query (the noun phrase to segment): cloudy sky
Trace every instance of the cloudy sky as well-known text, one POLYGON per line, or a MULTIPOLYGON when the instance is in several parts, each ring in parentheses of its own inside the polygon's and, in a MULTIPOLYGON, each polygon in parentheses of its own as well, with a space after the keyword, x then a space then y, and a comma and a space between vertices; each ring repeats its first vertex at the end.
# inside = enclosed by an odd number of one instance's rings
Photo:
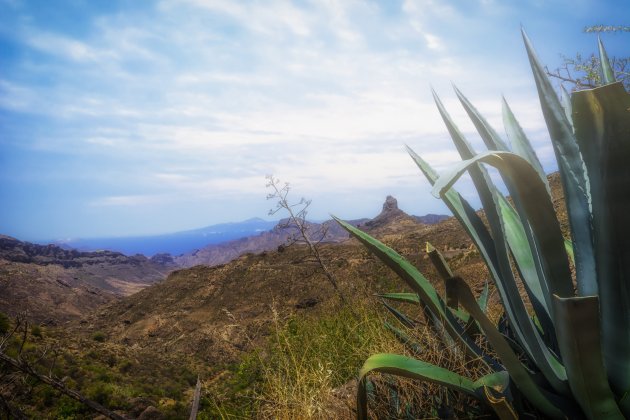
MULTIPOLYGON (((98 1, 90 0, 0 0, 0 233, 28 240, 163 233, 253 217, 265 217, 273 203, 266 201, 265 174, 272 174, 292 184, 294 198, 313 198, 312 219, 325 219, 330 212, 344 218, 376 216, 387 193, 398 197, 400 207, 411 214, 448 211, 428 193, 429 186, 403 150, 406 142, 440 171, 458 160, 430 96, 433 85, 473 144, 480 145, 453 94, 450 82, 455 83, 501 132, 500 98, 503 93, 533 140, 547 170, 554 167, 520 34, 522 23, 544 62, 554 69, 560 62, 560 56, 594 52, 597 38, 582 31, 585 26, 595 24, 622 25, 630 22, 630 1, 538 0, 525 2, 490 0, 368 0, 233 1, 229 0, 98 1)), ((604 39, 610 55, 628 55, 628 34, 605 34, 604 39)), ((464 181, 460 186, 467 196, 474 197, 464 181)))

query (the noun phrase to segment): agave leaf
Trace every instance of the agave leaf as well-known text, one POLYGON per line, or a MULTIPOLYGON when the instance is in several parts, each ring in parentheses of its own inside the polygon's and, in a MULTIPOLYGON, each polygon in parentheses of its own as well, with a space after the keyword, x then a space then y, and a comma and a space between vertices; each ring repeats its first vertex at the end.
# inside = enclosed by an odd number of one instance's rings
POLYGON ((525 133, 518 122, 514 115, 505 98, 503 96, 502 101, 503 121, 506 133, 512 145, 513 151, 528 160, 538 173, 541 179, 544 183, 550 195, 550 187, 541 163, 525 133))
POLYGON ((369 250, 398 275, 419 296, 420 300, 426 307, 430 314, 438 320, 451 338, 462 343, 467 352, 474 357, 480 357, 488 366, 497 371, 501 367, 489 357, 483 354, 482 350, 471 340, 465 334, 463 329, 429 281, 408 261, 391 248, 357 228, 334 216, 332 217, 349 233, 356 238, 369 250))
MULTIPOLYGON (((528 293, 536 311, 543 320, 549 337, 554 337, 553 328, 549 313, 549 302, 544 301, 542 291, 548 291, 546 274, 536 253, 532 252, 536 247, 532 233, 526 219, 520 219, 505 198, 493 185, 483 168, 478 169, 482 176, 473 172, 472 167, 469 171, 480 195, 486 194, 493 195, 497 216, 494 211, 488 212, 488 206, 484 205, 494 238, 505 236, 516 261, 517 267, 526 285, 528 293)), ((507 151, 507 147, 485 119, 459 90, 454 88, 460 100, 488 148, 492 150, 507 151)), ((520 214, 523 213, 520 195, 510 179, 501 174, 505 183, 520 214)), ((507 252, 503 254, 503 247, 497 244, 497 250, 499 261, 503 261, 503 277, 505 283, 508 270, 509 263, 507 252)), ((462 147, 467 148, 466 153, 460 153, 464 159, 468 159, 476 154, 467 142, 462 147)), ((464 139, 452 137, 455 142, 460 142, 464 139)), ((543 173, 541 177, 547 186, 546 179, 543 173)), ((518 323, 514 323, 515 319, 511 319, 518 329, 518 323)), ((512 283, 512 279, 507 278, 508 282, 512 283)), ((448 124, 452 122, 444 120, 448 124)), ((511 284, 506 287, 511 288, 511 284)), ((524 158, 529 160, 528 156, 524 158)))
POLYGON ((589 419, 624 419, 609 385, 604 366, 601 348, 601 339, 599 323, 599 300, 597 296, 585 297, 561 298, 554 296, 554 309, 556 316, 558 340, 567 372, 571 389, 575 398, 589 419))
MULTIPOLYGON (((565 383, 566 375, 562 367, 548 349, 532 323, 521 299, 508 260, 504 243, 499 242, 503 249, 502 265, 498 261, 495 244, 480 218, 469 205, 455 190, 449 189, 444 192, 442 198, 475 243, 488 268, 506 310, 519 337, 519 346, 526 350, 530 358, 538 360, 546 376, 555 389, 563 391, 569 389, 565 383), (523 325, 524 331, 518 327, 517 318, 523 325), (507 282, 509 293, 505 288, 504 283, 506 279, 511 280, 507 282), (529 343, 535 345, 533 349, 529 349, 529 343)), ((438 178, 437 173, 419 156, 408 147, 408 152, 433 186, 438 178)), ((461 153, 468 153, 470 146, 463 141, 455 143, 462 145, 461 153)), ((451 134, 458 138, 458 131, 452 123, 451 134)), ((443 108, 439 102, 439 98, 435 97, 439 108, 443 108)), ((495 230, 500 221, 493 223, 495 230)), ((501 233, 497 233, 498 237, 503 237, 501 233)), ((442 114, 448 116, 444 109, 442 114)))
POLYGON ((500 420, 518 420, 518 416, 514 409, 505 396, 495 396, 493 391, 489 387, 484 386, 483 388, 486 400, 491 406, 495 412, 498 416, 500 420))
MULTIPOLYGON (((573 296, 573 286, 563 239, 555 217, 555 212, 543 184, 535 173, 535 169, 524 158, 509 152, 490 152, 482 154, 456 165, 451 172, 439 178, 433 188, 433 195, 438 196, 443 195, 469 167, 481 163, 489 164, 495 167, 512 182, 522 199, 525 213, 521 218, 529 220, 536 239, 536 247, 539 251, 546 276, 550 281, 548 285, 550 292, 564 296, 573 296)), ((565 394, 568 390, 564 369, 557 359, 547 348, 524 308, 517 289, 514 284, 506 283, 511 289, 508 303, 519 310, 514 312, 518 317, 519 325, 514 325, 514 321, 510 319, 511 323, 515 330, 519 343, 535 362, 556 391, 565 394)), ((504 305, 507 313, 509 307, 504 305)))
MULTIPOLYGON (((628 243, 630 204, 628 187, 630 180, 630 95, 626 93, 621 83, 617 82, 600 88, 576 92, 573 97, 573 112, 581 117, 575 119, 575 131, 591 179, 592 195, 592 226, 595 246, 594 251, 597 262, 597 275, 602 325, 602 335, 605 364, 613 390, 619 398, 630 389, 630 307, 630 290, 628 283, 630 276, 630 259, 628 243)), ((580 256, 576 247, 576 264, 580 256)), ((578 271, 578 282, 584 281, 578 271)), ((623 412, 630 418, 630 410, 623 412)))
MULTIPOLYGON (((519 339, 519 344, 527 353, 530 358, 536 360, 548 381, 559 392, 564 393, 568 391, 564 369, 557 359, 549 350, 532 322, 521 298, 515 282, 503 240, 496 243, 502 248, 502 259, 497 258, 497 248, 482 222, 470 206, 456 191, 448 189, 443 191, 442 199, 453 212, 478 248, 487 265, 493 280, 519 339)), ((431 184, 435 185, 438 176, 433 169, 420 157, 407 147, 408 152, 425 175, 431 184)), ((460 137, 454 124, 448 124, 448 117, 445 121, 454 139, 460 137)), ((455 143, 460 145, 462 154, 470 150, 470 146, 465 141, 455 143)), ((495 212, 495 216, 491 225, 496 231, 501 222, 495 212)), ((443 116, 449 116, 435 97, 443 116)), ((503 238, 502 232, 497 232, 496 237, 503 238)), ((490 208, 497 210, 494 202, 490 208)), ((480 183, 481 189, 485 185, 480 183)))
POLYGON ((376 354, 369 357, 364 364, 359 373, 359 383, 357 393, 357 418, 362 419, 367 419, 367 398, 365 386, 366 375, 374 371, 431 382, 440 385, 462 392, 472 397, 483 400, 484 396, 482 391, 484 386, 490 387, 502 392, 506 390, 509 382, 509 378, 504 371, 494 373, 483 377, 478 380, 474 381, 448 370, 419 360, 396 354, 376 354))
MULTIPOLYGON (((490 270, 507 314, 520 345, 532 359, 537 360, 545 376, 556 390, 563 392, 568 391, 563 370, 549 352, 543 339, 532 324, 520 294, 512 269, 505 237, 506 233, 500 207, 499 200, 507 201, 496 189, 484 168, 479 165, 472 164, 466 166, 481 199, 494 240, 497 266, 496 271, 490 270)), ((475 152, 454 123, 437 95, 433 92, 437 107, 457 149, 463 159, 474 157, 475 152)), ((528 281, 546 286, 545 290, 549 289, 545 281, 538 280, 549 275, 537 257, 535 263, 536 273, 528 281)), ((502 174, 520 212, 524 212, 520 204, 520 195, 511 178, 502 174)), ((535 309, 543 320, 548 321, 550 316, 536 297, 532 295, 531 299, 535 309)), ((537 249, 530 229, 523 226, 530 249, 537 249)), ((548 332, 547 337, 554 337, 552 322, 544 322, 548 332)), ((487 125, 481 116, 476 116, 481 126, 487 125)), ((554 213, 557 234, 561 235, 554 213)), ((517 251, 519 256, 524 256, 524 252, 517 251)), ((520 223, 518 219, 514 219, 512 223, 520 223)), ((551 340, 547 340, 551 345, 556 344, 551 340)), ((479 132, 482 136, 491 134, 479 132)), ((489 137, 488 142, 493 143, 493 139, 489 137)), ((519 219, 528 220, 525 216, 519 219)))
POLYGON ((601 75, 603 84, 608 84, 615 83, 616 81, 614 73, 603 44, 598 36, 599 57, 600 59, 601 75))
POLYGON ((520 274, 528 289, 529 298, 536 301, 542 306, 548 315, 551 300, 547 299, 548 287, 546 283, 540 281, 536 267, 534 257, 524 228, 517 213, 507 200, 502 196, 496 200, 499 204, 506 237, 508 244, 518 268, 520 274))
POLYGON ((528 371, 524 368, 519 359, 503 336, 486 316, 476 302, 472 293, 468 285, 459 276, 452 279, 461 303, 482 328, 483 332, 507 370, 514 383, 518 388, 526 397, 530 401, 539 409, 548 416, 555 418, 563 418, 565 417, 561 410, 552 403, 538 386, 528 371))
POLYGON ((404 345, 410 349, 413 353, 420 354, 422 351, 422 346, 415 340, 405 332, 393 326, 387 322, 384 323, 385 328, 392 332, 397 339, 404 345))
POLYGON ((502 221, 506 238, 517 268, 530 301, 542 327, 539 331, 543 333, 544 342, 557 353, 557 342, 555 338, 555 329, 551 316, 551 302, 547 281, 541 281, 539 274, 542 270, 539 260, 537 265, 532 252, 533 236, 528 237, 517 213, 504 196, 496 190, 497 198, 501 212, 502 221))
POLYGON ((381 302, 389 312, 403 325, 408 328, 414 328, 418 322, 413 320, 406 315, 384 301, 381 302))
POLYGON ((462 93, 456 86, 453 86, 455 92, 481 137, 486 146, 489 150, 506 151, 510 151, 506 143, 502 140, 498 134, 472 104, 462 93))
POLYGON ((561 100, 562 106, 565 112, 565 115, 569 124, 570 124, 571 128, 573 128, 573 122, 572 111, 571 98, 569 92, 563 87, 565 86, 561 86, 561 100))
POLYGON ((444 281, 447 306, 452 309, 457 310, 458 306, 457 298, 452 291, 449 289, 447 279, 453 276, 453 274, 442 254, 428 242, 426 244, 426 250, 432 263, 444 281))
POLYGON ((486 281, 484 287, 482 291, 478 300, 478 304, 483 312, 485 313, 487 310, 488 301, 489 293, 489 284, 487 280, 486 281))
POLYGON ((455 165, 451 171, 438 179, 433 188, 433 195, 440 198, 459 178, 471 166, 481 163, 485 163, 495 167, 505 176, 509 178, 518 190, 523 202, 525 214, 521 215, 521 219, 529 220, 537 241, 537 247, 540 251, 541 259, 547 273, 547 278, 552 280, 548 285, 551 293, 564 297, 569 297, 573 295, 573 288, 564 241, 558 226, 553 206, 546 193, 544 185, 536 174, 534 169, 527 160, 511 152, 486 152, 455 165))
POLYGON ((481 357, 483 361, 495 370, 501 368, 492 359, 484 355, 482 351, 473 341, 466 337, 462 327, 458 323, 452 314, 446 308, 445 304, 428 280, 410 263, 392 249, 359 229, 333 216, 336 221, 347 231, 356 238, 393 271, 419 296, 421 302, 425 304, 429 312, 442 322, 447 332, 453 339, 462 343, 468 353, 475 357, 481 357))
POLYGON ((581 153, 569 122, 543 67, 540 63, 526 34, 522 31, 524 41, 536 83, 543 113, 545 118, 560 171, 566 201, 574 248, 576 271, 580 279, 578 283, 578 291, 581 296, 597 295, 596 268, 596 261, 594 255, 592 232, 590 228, 591 212, 591 191, 589 178, 581 153))
MULTIPOLYGON (((494 266, 490 268, 491 274, 509 316, 518 330, 517 311, 518 304, 510 302, 516 297, 516 293, 510 293, 510 289, 517 290, 508 256, 507 250, 495 195, 493 194, 494 186, 484 168, 478 165, 471 165, 466 168, 469 172, 484 208, 492 234, 495 255, 493 260, 494 266)), ((454 143, 462 159, 471 159, 475 154, 472 147, 455 124, 436 93, 432 91, 435 103, 454 143)), ((523 346, 527 347, 519 328, 518 333, 523 342, 523 346)))
POLYGON ((408 303, 419 304, 420 300, 417 294, 415 293, 401 292, 403 293, 391 293, 377 294, 378 297, 395 301, 403 302, 408 303))

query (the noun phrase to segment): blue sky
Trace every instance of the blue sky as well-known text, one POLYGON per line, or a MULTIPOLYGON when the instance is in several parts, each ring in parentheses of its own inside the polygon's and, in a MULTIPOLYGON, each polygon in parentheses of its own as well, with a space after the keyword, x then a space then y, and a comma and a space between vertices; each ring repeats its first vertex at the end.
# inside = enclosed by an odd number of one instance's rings
MULTIPOLYGON (((302 196, 313 198, 311 217, 323 220, 330 212, 344 218, 375 216, 388 193, 397 197, 402 208, 413 214, 448 211, 429 194, 429 187, 405 153, 402 144, 409 144, 440 171, 458 160, 430 96, 430 85, 436 89, 455 118, 474 144, 480 145, 450 87, 453 81, 501 132, 500 98, 503 93, 532 139, 547 170, 554 167, 519 30, 523 24, 543 61, 553 68, 560 63, 560 54, 589 53, 595 50, 596 38, 581 31, 591 24, 627 25, 630 20, 630 1, 565 0, 528 2, 485 0, 357 1, 353 0, 251 1, 205 0, 121 1, 72 0, 46 1, 0 0, 0 233, 28 240, 163 233, 253 217, 265 217, 272 203, 266 201, 265 175, 271 173, 292 184, 296 201, 302 196)), ((628 34, 603 35, 610 55, 628 55, 628 34)), ((459 188, 475 200, 464 180, 459 188)))

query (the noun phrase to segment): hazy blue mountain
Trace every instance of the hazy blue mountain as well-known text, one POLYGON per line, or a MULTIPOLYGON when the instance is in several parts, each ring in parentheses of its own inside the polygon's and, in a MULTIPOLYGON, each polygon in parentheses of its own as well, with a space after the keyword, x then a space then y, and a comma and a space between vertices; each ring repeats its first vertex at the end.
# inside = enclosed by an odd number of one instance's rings
POLYGON ((43 241, 39 243, 48 243, 52 242, 63 247, 76 249, 82 251, 107 250, 117 251, 128 255, 141 254, 148 256, 160 253, 168 253, 175 256, 193 251, 211 244, 215 244, 254 235, 271 229, 279 222, 275 221, 268 221, 258 218, 253 218, 245 221, 219 224, 192 230, 152 236, 122 237, 73 239, 58 241, 43 241))

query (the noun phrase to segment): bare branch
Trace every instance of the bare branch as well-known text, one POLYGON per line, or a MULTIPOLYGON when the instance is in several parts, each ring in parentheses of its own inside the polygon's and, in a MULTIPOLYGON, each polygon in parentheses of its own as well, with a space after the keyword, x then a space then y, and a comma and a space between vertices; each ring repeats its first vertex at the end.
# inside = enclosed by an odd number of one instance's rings
MULTIPOLYGON (((283 187, 279 187, 281 181, 269 174, 266 178, 268 179, 267 187, 273 190, 267 197, 269 199, 277 199, 276 210, 269 213, 274 214, 280 209, 285 209, 289 215, 287 225, 295 225, 297 231, 296 236, 300 237, 302 242, 306 244, 310 253, 317 263, 330 284, 334 289, 343 304, 346 305, 347 301, 343 293, 339 288, 337 279, 333 272, 329 269, 323 260, 317 245, 323 240, 324 236, 318 240, 313 240, 311 233, 309 233, 309 225, 306 218, 311 201, 303 198, 297 203, 291 204, 288 200, 288 193, 290 189, 289 183, 285 182, 283 187)), ((298 242, 294 238, 294 243, 298 242)))

